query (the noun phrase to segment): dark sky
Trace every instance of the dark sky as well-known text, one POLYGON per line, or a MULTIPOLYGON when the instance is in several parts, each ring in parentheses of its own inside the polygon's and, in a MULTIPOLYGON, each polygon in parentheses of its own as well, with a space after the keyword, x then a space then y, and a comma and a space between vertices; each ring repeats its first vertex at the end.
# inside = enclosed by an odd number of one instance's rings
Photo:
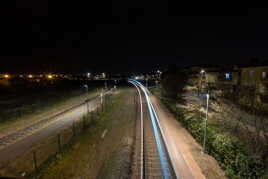
POLYGON ((10 0, 8 4, 1 4, 1 26, 0 35, 1 39, 0 70, 9 71, 34 71, 47 70, 70 71, 109 71, 113 72, 150 70, 152 68, 157 68, 162 65, 175 64, 182 66, 200 63, 246 63, 251 57, 258 57, 266 61, 268 55, 268 9, 262 8, 226 8, 221 6, 192 8, 192 6, 185 6, 181 4, 174 4, 166 2, 131 3, 116 1, 85 1, 70 1, 60 2, 53 0, 20 0, 14 1, 10 0))

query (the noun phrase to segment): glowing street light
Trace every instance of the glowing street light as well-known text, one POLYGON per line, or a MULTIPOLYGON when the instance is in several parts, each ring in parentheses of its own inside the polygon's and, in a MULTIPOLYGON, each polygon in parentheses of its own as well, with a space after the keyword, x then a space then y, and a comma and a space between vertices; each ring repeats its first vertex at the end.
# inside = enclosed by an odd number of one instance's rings
POLYGON ((4 77, 5 79, 6 77, 6 79, 10 77, 10 75, 9 74, 5 74, 4 77))
POLYGON ((157 73, 161 74, 163 73, 159 70, 157 70, 157 73))
POLYGON ((54 77, 51 75, 47 75, 48 79, 52 79, 54 77))
POLYGON ((105 78, 106 78, 106 74, 104 73, 102 73, 102 77, 105 78))
POLYGON ((33 76, 34 75, 30 74, 29 73, 28 78, 33 78, 33 76))

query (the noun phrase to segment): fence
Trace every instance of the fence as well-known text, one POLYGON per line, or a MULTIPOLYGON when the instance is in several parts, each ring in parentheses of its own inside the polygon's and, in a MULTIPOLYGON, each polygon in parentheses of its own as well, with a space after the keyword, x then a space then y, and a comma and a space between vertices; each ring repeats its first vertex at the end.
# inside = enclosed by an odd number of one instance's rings
POLYGON ((2 174, 7 174, 7 175, 11 173, 18 177, 25 176, 30 177, 38 174, 42 168, 44 168, 48 165, 50 161, 54 159, 66 149, 74 144, 76 137, 86 131, 100 116, 112 103, 111 94, 107 94, 103 96, 103 99, 99 98, 96 98, 96 107, 89 112, 80 119, 74 121, 70 127, 70 125, 64 129, 62 129, 59 133, 49 137, 45 140, 34 146, 26 152, 18 157, 14 161, 10 161, 2 166, 0 166, 0 169, 6 168, 2 174))

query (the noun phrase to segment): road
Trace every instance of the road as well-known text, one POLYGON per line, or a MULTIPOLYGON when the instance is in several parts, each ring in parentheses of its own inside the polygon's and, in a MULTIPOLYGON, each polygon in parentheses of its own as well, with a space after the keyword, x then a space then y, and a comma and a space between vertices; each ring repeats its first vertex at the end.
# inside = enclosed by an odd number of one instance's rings
MULTIPOLYGON (((45 119, 32 124, 31 125, 17 131, 15 131, 7 136, 1 137, 0 140, 0 163, 8 161, 13 159, 24 152, 32 146, 41 142, 47 139, 50 135, 56 134, 60 131, 73 124, 73 122, 79 119, 87 112, 87 108, 86 103, 82 103, 75 106, 71 107, 65 111, 49 117, 45 119)), ((100 97, 94 97, 88 102, 90 111, 95 109, 97 105, 100 101, 100 97)))

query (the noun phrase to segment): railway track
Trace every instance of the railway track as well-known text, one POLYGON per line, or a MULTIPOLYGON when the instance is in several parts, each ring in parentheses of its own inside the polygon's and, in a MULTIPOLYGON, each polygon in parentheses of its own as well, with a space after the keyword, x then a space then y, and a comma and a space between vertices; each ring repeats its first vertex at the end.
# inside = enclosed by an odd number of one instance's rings
POLYGON ((138 98, 137 102, 139 107, 137 111, 138 115, 136 127, 136 137, 134 153, 134 159, 132 167, 132 171, 131 178, 149 179, 154 178, 177 178, 175 173, 163 140, 157 121, 153 121, 152 116, 151 110, 151 113, 148 104, 146 100, 146 95, 140 89, 136 83, 131 83, 135 85, 138 91, 138 98))
POLYGON ((20 129, 15 132, 5 136, 1 137, 0 138, 0 149, 15 142, 20 139, 29 135, 33 133, 37 130, 45 126, 51 122, 55 121, 58 117, 64 114, 81 106, 85 104, 87 103, 85 102, 90 102, 98 99, 99 97, 100 99, 99 95, 97 95, 85 101, 75 105, 65 110, 54 115, 39 121, 28 126, 24 128, 20 129))

